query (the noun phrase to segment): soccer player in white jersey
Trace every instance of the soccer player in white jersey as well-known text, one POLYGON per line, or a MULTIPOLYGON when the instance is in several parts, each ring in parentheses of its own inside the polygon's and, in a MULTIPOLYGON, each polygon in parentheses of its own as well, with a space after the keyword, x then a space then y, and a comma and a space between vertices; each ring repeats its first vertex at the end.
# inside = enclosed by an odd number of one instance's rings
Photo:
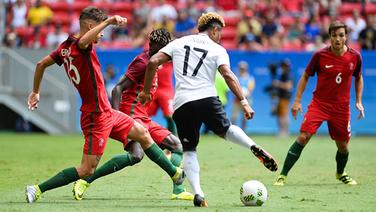
POLYGON ((176 80, 176 91, 174 99, 174 111, 173 118, 176 124, 178 134, 183 146, 183 167, 195 195, 194 200, 194 205, 200 207, 207 207, 207 203, 200 185, 200 180, 199 173, 200 169, 197 157, 196 148, 199 141, 199 131, 202 124, 203 123, 216 134, 225 139, 240 145, 250 150, 263 163, 265 167, 272 171, 277 171, 277 164, 273 157, 259 146, 250 138, 238 126, 232 125, 227 116, 217 95, 215 87, 215 76, 217 70, 221 73, 230 89, 241 102, 246 119, 252 119, 254 114, 253 110, 249 105, 247 100, 243 94, 238 80, 230 68, 229 57, 226 50, 219 43, 221 36, 221 31, 225 24, 223 19, 219 14, 209 12, 201 16, 198 21, 198 34, 185 36, 173 41, 163 48, 156 54, 150 58, 145 77, 144 88, 138 97, 142 104, 151 100, 150 91, 152 81, 158 66, 172 59, 174 69, 174 73, 176 80))

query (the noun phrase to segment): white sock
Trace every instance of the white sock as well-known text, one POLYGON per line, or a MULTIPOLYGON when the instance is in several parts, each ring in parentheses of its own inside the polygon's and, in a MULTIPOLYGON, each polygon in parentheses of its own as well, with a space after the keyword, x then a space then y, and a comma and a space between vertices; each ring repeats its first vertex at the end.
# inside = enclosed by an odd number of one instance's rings
POLYGON ((199 177, 200 168, 198 160, 196 151, 187 151, 183 153, 183 168, 189 182, 194 193, 204 197, 204 194, 201 188, 200 183, 200 175, 199 177))
POLYGON ((248 137, 242 129, 235 125, 231 125, 227 131, 225 137, 225 139, 230 141, 234 143, 242 146, 248 149, 250 149, 251 146, 256 145, 256 144, 252 139, 248 137))

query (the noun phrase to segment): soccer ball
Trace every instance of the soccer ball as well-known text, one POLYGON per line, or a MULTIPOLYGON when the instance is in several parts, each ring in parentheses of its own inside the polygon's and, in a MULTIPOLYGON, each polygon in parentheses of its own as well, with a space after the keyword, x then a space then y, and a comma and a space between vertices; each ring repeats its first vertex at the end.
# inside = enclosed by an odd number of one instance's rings
POLYGON ((260 182, 256 180, 252 180, 244 183, 243 184, 240 189, 240 198, 242 202, 245 206, 261 206, 267 199, 267 190, 265 186, 260 182))

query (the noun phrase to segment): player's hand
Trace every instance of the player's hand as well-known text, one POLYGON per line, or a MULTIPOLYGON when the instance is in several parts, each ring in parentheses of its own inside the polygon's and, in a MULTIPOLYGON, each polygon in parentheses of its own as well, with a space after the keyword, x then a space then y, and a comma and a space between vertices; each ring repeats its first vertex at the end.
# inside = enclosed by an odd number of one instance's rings
POLYGON ((361 104, 363 103, 356 103, 356 107, 359 111, 359 114, 357 118, 359 120, 363 118, 365 118, 365 114, 363 105, 361 104))
POLYGON ((34 110, 38 108, 39 98, 40 98, 39 93, 31 92, 28 98, 28 109, 33 111, 34 110))
POLYGON ((142 104, 144 104, 151 101, 151 95, 150 93, 146 94, 143 90, 142 92, 140 92, 137 98, 138 101, 142 104))
POLYGON ((251 106, 247 104, 243 106, 244 114, 244 118, 248 120, 253 118, 254 114, 254 110, 250 107, 251 106))
POLYGON ((302 106, 300 102, 294 101, 294 102, 291 108, 291 112, 295 120, 296 120, 297 115, 299 112, 302 113, 302 106))
POLYGON ((122 17, 118 15, 115 15, 107 19, 107 22, 112 25, 121 26, 126 24, 127 22, 127 18, 122 17))

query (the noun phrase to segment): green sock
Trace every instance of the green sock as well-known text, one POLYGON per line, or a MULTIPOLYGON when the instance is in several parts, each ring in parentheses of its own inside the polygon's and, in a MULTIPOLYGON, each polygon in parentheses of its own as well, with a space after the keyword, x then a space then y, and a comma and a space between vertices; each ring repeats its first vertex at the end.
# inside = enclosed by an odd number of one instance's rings
POLYGON ((171 162, 165 155, 163 151, 154 143, 147 149, 144 149, 145 154, 153 161, 158 165, 164 170, 165 170, 170 177, 173 177, 175 174, 177 170, 176 168, 171 162))
POLYGON ((128 166, 134 165, 134 162, 131 157, 130 154, 127 153, 125 154, 118 155, 112 158, 100 167, 99 168, 95 170, 94 174, 90 176, 85 179, 88 183, 92 183, 95 180, 99 178, 118 171, 128 166))
POLYGON ((337 174, 342 174, 344 171, 344 169, 347 163, 348 159, 349 153, 340 153, 338 150, 336 154, 337 170, 337 174))
POLYGON ((53 177, 42 183, 38 185, 41 191, 44 192, 59 187, 66 185, 79 179, 79 176, 75 167, 71 167, 63 170, 53 177))
POLYGON ((287 176, 288 173, 295 163, 299 158, 302 151, 304 147, 305 146, 300 145, 296 140, 291 146, 286 157, 281 174, 287 176))
POLYGON ((167 129, 171 132, 176 135, 176 130, 174 122, 172 118, 173 117, 165 117, 165 118, 167 122, 167 129))
MULTIPOLYGON (((182 158, 183 152, 180 150, 174 150, 173 152, 172 150, 171 161, 171 162, 174 166, 179 167, 180 167, 182 162, 182 158)), ((183 185, 176 185, 174 182, 173 185, 173 194, 179 194, 185 190, 183 185)))

